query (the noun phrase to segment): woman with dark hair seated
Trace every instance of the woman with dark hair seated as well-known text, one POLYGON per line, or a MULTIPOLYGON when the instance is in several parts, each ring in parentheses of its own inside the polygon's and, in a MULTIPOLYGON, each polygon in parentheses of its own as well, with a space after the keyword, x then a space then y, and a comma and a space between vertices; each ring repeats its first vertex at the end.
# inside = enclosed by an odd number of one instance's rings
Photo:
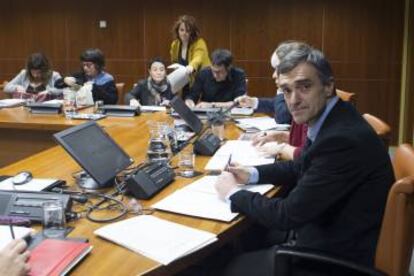
POLYGON ((148 65, 148 70, 149 76, 147 79, 141 80, 136 85, 125 97, 125 103, 132 106, 147 105, 168 105, 170 100, 174 97, 174 95, 171 90, 171 86, 166 76, 166 72, 165 63, 160 59, 157 58, 150 61, 148 65))
POLYGON ((5 86, 4 91, 11 94, 14 98, 33 99, 36 101, 43 101, 53 99, 61 96, 62 90, 55 88, 54 83, 61 78, 60 74, 58 72, 52 71, 47 57, 41 53, 33 53, 28 58, 26 65, 26 69, 21 70, 19 74, 16 76, 5 86))
POLYGON ((105 58, 101 50, 97 49, 87 49, 80 55, 81 67, 81 71, 59 80, 56 82, 55 86, 59 88, 82 86, 87 83, 92 83, 92 93, 93 101, 102 100, 106 104, 116 104, 118 99, 117 92, 113 76, 104 71, 105 62, 105 58))

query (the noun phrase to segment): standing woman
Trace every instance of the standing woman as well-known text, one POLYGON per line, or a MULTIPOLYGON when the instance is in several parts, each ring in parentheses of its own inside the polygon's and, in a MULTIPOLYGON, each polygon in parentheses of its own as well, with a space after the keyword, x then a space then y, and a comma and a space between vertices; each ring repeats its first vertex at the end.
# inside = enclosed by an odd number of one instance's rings
POLYGON ((183 98, 187 95, 190 87, 193 83, 196 73, 202 68, 211 65, 207 45, 204 39, 199 36, 199 30, 196 25, 196 21, 194 17, 189 15, 183 15, 176 21, 173 27, 173 33, 176 39, 171 43, 170 54, 172 63, 177 63, 186 67, 187 74, 190 76, 190 85, 185 86, 183 89, 183 98))
POLYGON ((61 96, 62 90, 55 88, 54 85, 57 80, 61 78, 60 74, 52 70, 46 56, 41 53, 33 53, 28 58, 26 65, 26 69, 21 70, 19 74, 16 76, 5 86, 4 91, 11 94, 14 98, 33 99, 36 101, 43 101, 53 99, 61 96))

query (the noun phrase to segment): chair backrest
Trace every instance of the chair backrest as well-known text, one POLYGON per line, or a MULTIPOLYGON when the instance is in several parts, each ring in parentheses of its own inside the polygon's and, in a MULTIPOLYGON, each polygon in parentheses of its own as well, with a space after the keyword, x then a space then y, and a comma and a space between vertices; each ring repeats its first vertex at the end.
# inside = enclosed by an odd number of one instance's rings
POLYGON ((350 102, 355 106, 356 106, 357 98, 356 94, 351 92, 344 91, 339 89, 336 89, 336 93, 338 97, 342 99, 344 101, 350 102))
POLYGON ((380 234, 376 250, 375 267, 391 276, 404 276, 408 275, 409 267, 412 254, 414 235, 414 176, 408 176, 397 181, 392 187, 388 195, 387 201, 380 234))
POLYGON ((395 151, 392 161, 395 177, 396 179, 400 179, 407 176, 414 175, 414 148, 409 144, 400 144, 395 151))
POLYGON ((371 126, 380 138, 382 139, 387 150, 390 142, 390 139, 391 127, 386 123, 382 120, 377 117, 367 113, 366 113, 362 115, 364 118, 371 126))
POLYGON ((5 94, 4 89, 8 82, 9 81, 2 81, 4 82, 0 84, 0 99, 4 99, 11 98, 10 94, 11 95, 12 94, 6 93, 5 94))
POLYGON ((116 83, 116 87, 118 96, 118 99, 117 104, 121 105, 124 104, 124 89, 125 83, 116 83))

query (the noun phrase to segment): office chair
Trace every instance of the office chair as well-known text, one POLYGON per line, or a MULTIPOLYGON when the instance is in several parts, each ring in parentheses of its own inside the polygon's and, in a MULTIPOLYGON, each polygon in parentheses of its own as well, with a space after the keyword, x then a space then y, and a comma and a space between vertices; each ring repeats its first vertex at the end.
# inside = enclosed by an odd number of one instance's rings
POLYGON ((123 105, 124 103, 124 89, 125 83, 116 83, 117 95, 118 93, 118 99, 117 104, 119 105, 123 105))
POLYGON ((395 177, 397 180, 410 175, 414 175, 414 148, 409 144, 403 144, 399 145, 394 154, 392 161, 395 177))
POLYGON ((350 102, 355 106, 356 106, 357 98, 356 93, 348 92, 338 89, 336 89, 336 93, 339 98, 344 101, 350 102))
POLYGON ((4 90, 5 86, 7 85, 8 81, 2 81, 4 82, 0 84, 0 99, 4 99, 11 98, 10 94, 9 93, 5 93, 4 90))
POLYGON ((367 113, 366 113, 362 115, 364 118, 371 126, 377 134, 383 141, 384 145, 388 151, 388 149, 390 141, 390 137, 391 129, 389 125, 380 119, 379 118, 367 113))
POLYGON ((368 267, 343 259, 331 256, 328 254, 319 252, 315 250, 304 249, 286 246, 278 247, 275 254, 277 265, 277 270, 275 275, 291 275, 290 260, 292 257, 296 259, 303 259, 313 263, 318 267, 326 266, 350 269, 349 275, 377 275, 404 276, 408 275, 410 261, 412 253, 414 237, 414 176, 409 176, 396 181, 389 192, 376 251, 375 262, 375 267, 368 267))

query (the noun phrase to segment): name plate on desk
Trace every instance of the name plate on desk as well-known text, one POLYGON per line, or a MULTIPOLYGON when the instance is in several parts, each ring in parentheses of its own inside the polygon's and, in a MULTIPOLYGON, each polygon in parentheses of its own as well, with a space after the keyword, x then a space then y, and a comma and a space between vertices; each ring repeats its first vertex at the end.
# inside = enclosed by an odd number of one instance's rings
POLYGON ((62 104, 60 103, 27 103, 26 105, 30 110, 31 113, 36 114, 58 114, 62 112, 62 104))
POLYGON ((124 117, 131 117, 135 116, 140 115, 141 112, 139 107, 135 107, 126 105, 104 105, 101 109, 103 113, 109 116, 124 117))

